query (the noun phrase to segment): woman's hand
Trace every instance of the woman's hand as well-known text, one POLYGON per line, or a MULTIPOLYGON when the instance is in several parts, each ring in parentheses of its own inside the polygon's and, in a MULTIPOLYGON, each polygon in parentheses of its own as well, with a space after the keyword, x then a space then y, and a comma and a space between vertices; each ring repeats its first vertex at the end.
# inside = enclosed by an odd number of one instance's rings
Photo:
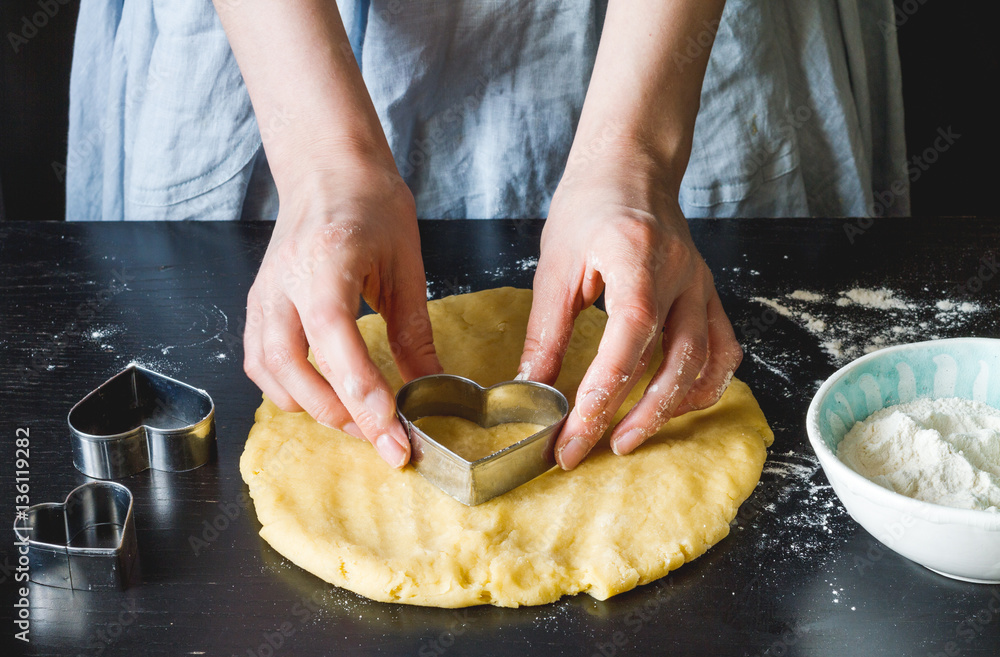
POLYGON ((553 197, 542 239, 541 254, 534 282, 535 293, 519 376, 549 383, 555 380, 573 330, 573 319, 604 291, 609 318, 598 352, 579 386, 574 412, 567 418, 556 444, 556 459, 563 468, 573 469, 600 439, 623 400, 645 370, 657 343, 662 340, 664 358, 642 398, 614 429, 610 444, 617 454, 630 453, 672 417, 689 410, 706 407, 719 399, 743 355, 719 301, 709 270, 694 246, 677 200, 679 187, 690 153, 703 80, 724 0, 610 1, 591 80, 565 173, 553 197))
POLYGON ((407 435, 396 418, 393 391, 370 358, 355 321, 361 297, 386 319, 388 339, 403 379, 441 372, 434 348, 426 304, 426 284, 412 194, 393 167, 345 155, 332 161, 344 163, 296 177, 297 185, 283 197, 275 229, 258 274, 249 292, 245 344, 245 372, 282 410, 293 412, 304 410, 321 423, 370 441, 385 461, 394 467, 405 465, 411 453, 407 435), (323 377, 306 361, 310 346, 323 377))
POLYGON ((389 342, 403 379, 439 372, 426 306, 426 290, 413 197, 400 177, 348 39, 336 3, 325 0, 257 0, 235 3, 216 0, 217 9, 246 83, 262 131, 262 140, 281 202, 274 233, 249 296, 245 337, 245 371, 283 411, 306 411, 319 422, 370 441, 389 464, 400 468, 409 459, 410 447, 406 434, 396 418, 393 392, 370 358, 355 321, 361 296, 386 319, 389 342), (322 376, 306 360, 310 346, 322 376))
POLYGON ((556 443, 556 459, 565 470, 575 468, 602 436, 623 400, 647 368, 655 346, 662 342, 664 358, 641 399, 614 429, 610 444, 616 454, 629 454, 674 416, 713 405, 722 395, 743 355, 715 290, 712 275, 694 245, 674 194, 665 181, 675 179, 639 147, 605 155, 599 161, 571 164, 554 196, 542 237, 541 253, 534 281, 534 297, 519 376, 548 383, 555 380, 572 333, 574 318, 604 292, 609 319, 599 349, 578 390, 574 411, 569 415, 556 443))

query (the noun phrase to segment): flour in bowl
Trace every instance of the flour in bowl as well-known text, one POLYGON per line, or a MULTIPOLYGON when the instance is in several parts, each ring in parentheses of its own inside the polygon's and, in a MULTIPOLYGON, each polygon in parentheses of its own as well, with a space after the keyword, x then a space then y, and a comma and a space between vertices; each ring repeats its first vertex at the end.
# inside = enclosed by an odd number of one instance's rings
POLYGON ((856 472, 885 488, 915 499, 957 508, 1000 512, 1000 410, 979 402, 956 398, 923 399, 882 409, 861 422, 856 423, 839 445, 838 457, 856 472))

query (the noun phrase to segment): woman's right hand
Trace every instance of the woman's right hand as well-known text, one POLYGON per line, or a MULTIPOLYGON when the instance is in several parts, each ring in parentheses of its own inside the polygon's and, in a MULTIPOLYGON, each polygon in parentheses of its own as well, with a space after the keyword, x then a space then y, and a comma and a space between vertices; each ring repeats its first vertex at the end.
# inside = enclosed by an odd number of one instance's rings
POLYGON ((410 457, 408 436, 396 418, 393 391, 371 359, 356 323, 360 296, 386 320, 389 344, 404 381, 440 371, 426 305, 426 286, 413 197, 393 165, 354 155, 296 177, 292 190, 283 190, 277 223, 259 271, 248 295, 244 371, 285 412, 305 411, 320 423, 370 441, 384 460, 394 467, 402 467, 410 457), (307 360, 310 347, 322 376, 307 360))
POLYGON ((279 213, 272 238, 248 298, 244 370, 278 406, 289 413, 304 410, 319 422, 369 440, 388 463, 399 468, 409 459, 410 448, 406 433, 395 417, 393 391, 370 358, 355 321, 361 296, 386 319, 389 343, 403 379, 439 372, 426 305, 426 282, 421 258, 414 199, 399 174, 336 5, 328 0, 264 0, 236 3, 214 0, 245 81, 279 197, 279 213), (310 347, 322 376, 307 360, 310 347))

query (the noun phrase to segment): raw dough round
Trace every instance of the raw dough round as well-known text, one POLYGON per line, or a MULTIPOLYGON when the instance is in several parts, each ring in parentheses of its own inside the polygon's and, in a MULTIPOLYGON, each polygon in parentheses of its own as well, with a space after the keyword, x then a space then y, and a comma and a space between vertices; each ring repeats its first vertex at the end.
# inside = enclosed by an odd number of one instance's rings
MULTIPOLYGON (((258 411, 240 465, 262 526, 261 536, 288 559, 324 580, 376 600, 438 607, 539 605, 582 591, 602 600, 661 577, 698 556, 727 535, 738 507, 757 484, 773 435, 747 385, 734 379, 718 405, 674 419, 631 456, 615 457, 604 440, 580 466, 569 473, 555 469, 506 494, 473 508, 464 506, 430 484, 409 466, 397 472, 383 462, 368 443, 316 423, 306 413, 284 413, 266 398, 258 411)), ((436 345, 444 369, 487 386, 515 377, 531 302, 531 291, 504 288, 446 298, 428 303, 436 345)), ((607 315, 591 307, 579 318, 556 386, 571 400, 603 333, 607 315)), ((397 390, 402 382, 391 356, 382 319, 372 314, 357 321, 374 361, 397 390)), ((648 373, 623 406, 632 407, 650 377, 648 373)))

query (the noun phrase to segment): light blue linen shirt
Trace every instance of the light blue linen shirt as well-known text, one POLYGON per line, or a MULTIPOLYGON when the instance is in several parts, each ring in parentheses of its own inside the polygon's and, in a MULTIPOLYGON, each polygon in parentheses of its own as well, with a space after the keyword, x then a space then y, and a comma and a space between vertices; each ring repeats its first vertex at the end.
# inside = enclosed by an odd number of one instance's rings
MULTIPOLYGON (((901 83, 891 0, 728 0, 721 22, 687 43, 692 55, 717 31, 704 84, 689 166, 683 179, 679 200, 686 216, 852 216, 909 214, 909 185, 903 130, 901 83)), ((591 73, 605 10, 603 1, 547 0, 502 3, 449 0, 341 0, 340 11, 400 172, 413 190, 420 218, 544 217, 566 161, 591 73)), ((258 127, 241 75, 211 0, 82 0, 74 49, 67 165, 67 220, 274 219, 278 208, 277 195, 261 145, 261 131, 278 130, 295 116, 279 114, 271 125, 258 127)), ((600 144, 593 144, 583 157, 600 157, 600 144)))

